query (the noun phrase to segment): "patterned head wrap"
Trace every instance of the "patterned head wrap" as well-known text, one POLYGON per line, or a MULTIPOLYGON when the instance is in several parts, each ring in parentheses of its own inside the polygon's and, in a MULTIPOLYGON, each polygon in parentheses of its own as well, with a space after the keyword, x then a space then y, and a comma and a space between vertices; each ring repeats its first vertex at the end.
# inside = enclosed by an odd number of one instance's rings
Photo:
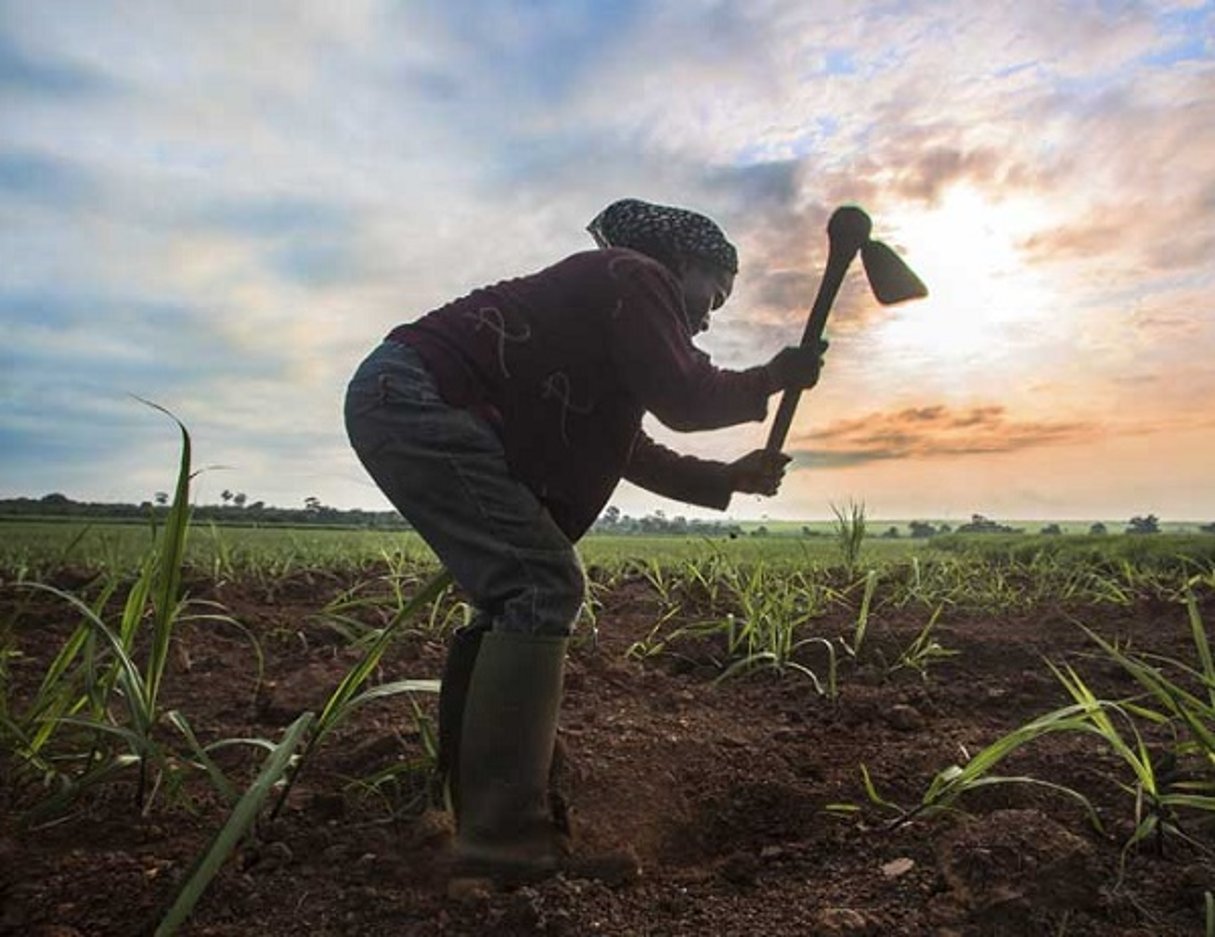
POLYGON ((663 263, 674 271, 679 256, 691 256, 711 262, 733 273, 738 271, 738 258, 736 249, 726 238, 720 227, 706 216, 684 209, 653 204, 636 199, 623 199, 610 204, 587 227, 599 247, 624 247, 639 251, 663 263))

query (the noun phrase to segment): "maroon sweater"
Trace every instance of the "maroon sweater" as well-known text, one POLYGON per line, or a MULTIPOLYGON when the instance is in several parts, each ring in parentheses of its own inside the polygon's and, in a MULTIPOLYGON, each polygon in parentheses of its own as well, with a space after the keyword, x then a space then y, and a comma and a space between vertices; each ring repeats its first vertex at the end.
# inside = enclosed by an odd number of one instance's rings
POLYGON ((684 431, 712 429, 766 418, 769 385, 763 366, 737 372, 717 368, 692 343, 678 282, 661 264, 629 249, 606 249, 575 254, 542 271, 477 290, 392 331, 387 338, 413 346, 433 373, 444 401, 485 414, 500 435, 512 473, 531 488, 569 538, 577 540, 595 520, 622 477, 658 494, 724 510, 732 492, 725 464, 679 455, 649 438, 640 428, 647 410, 672 429, 684 431))

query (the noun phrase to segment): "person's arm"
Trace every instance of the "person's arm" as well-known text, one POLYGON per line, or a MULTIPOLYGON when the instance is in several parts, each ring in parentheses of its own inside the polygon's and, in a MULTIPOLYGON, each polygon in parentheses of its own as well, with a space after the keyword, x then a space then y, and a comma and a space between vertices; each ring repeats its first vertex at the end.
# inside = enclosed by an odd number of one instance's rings
POLYGON ((680 288, 674 278, 659 265, 638 256, 623 255, 612 261, 612 275, 619 297, 608 334, 612 355, 624 382, 644 407, 670 428, 682 431, 707 430, 766 418, 768 396, 788 388, 808 389, 817 383, 825 341, 816 348, 793 346, 784 348, 765 364, 740 371, 716 368, 705 354, 695 347, 685 319, 680 288))
POLYGON ((679 501, 722 510, 728 507, 734 489, 725 463, 680 454, 656 442, 643 432, 639 432, 624 473, 625 479, 650 492, 679 501))
POLYGON ((756 450, 731 463, 726 463, 682 455, 658 443, 643 432, 639 432, 624 475, 625 479, 651 492, 679 501, 722 510, 728 507, 734 491, 770 495, 775 495, 789 457, 782 454, 756 450))
POLYGON ((619 302, 610 327, 611 352, 624 383, 646 410, 653 413, 665 426, 681 431, 708 430, 766 418, 768 397, 777 389, 766 365, 739 371, 721 369, 712 365, 708 356, 693 346, 683 312, 681 294, 676 281, 656 264, 643 259, 623 256, 613 262, 613 276, 619 291, 619 302))

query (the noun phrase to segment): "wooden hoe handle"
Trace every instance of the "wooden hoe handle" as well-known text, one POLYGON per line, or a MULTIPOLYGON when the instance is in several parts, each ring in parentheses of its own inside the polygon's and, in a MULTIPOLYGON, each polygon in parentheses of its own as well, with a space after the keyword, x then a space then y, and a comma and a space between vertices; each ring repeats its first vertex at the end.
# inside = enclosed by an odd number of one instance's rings
MULTIPOLYGON (((829 313, 850 264, 869 238, 871 230, 871 221, 864 211, 854 206, 846 206, 838 209, 832 214, 827 227, 829 242, 829 254, 826 266, 801 342, 801 347, 816 346, 821 340, 829 313)), ((800 388, 789 388, 784 391, 765 448, 767 452, 779 453, 783 447, 802 392, 800 388)))

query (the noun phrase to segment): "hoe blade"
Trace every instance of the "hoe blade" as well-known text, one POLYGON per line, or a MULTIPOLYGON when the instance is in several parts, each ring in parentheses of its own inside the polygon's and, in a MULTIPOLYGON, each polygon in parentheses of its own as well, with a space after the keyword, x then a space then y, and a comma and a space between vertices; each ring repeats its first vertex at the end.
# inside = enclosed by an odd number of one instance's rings
POLYGON ((861 249, 863 265, 873 293, 881 304, 890 305, 913 299, 927 297, 928 291, 922 281, 890 247, 882 242, 870 240, 861 249))

